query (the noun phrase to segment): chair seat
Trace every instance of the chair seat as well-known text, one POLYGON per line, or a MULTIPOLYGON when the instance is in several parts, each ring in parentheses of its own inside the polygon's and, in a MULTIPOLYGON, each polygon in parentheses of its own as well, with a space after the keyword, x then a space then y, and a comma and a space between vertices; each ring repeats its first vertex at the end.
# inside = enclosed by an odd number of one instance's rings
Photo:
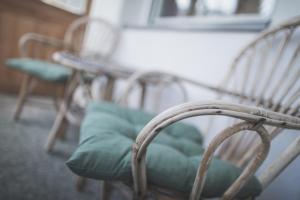
MULTIPOLYGON (((110 103, 98 103, 94 102, 89 105, 86 116, 82 124, 80 134, 80 142, 78 148, 67 162, 68 167, 75 173, 80 176, 102 180, 132 182, 131 163, 131 149, 136 137, 145 124, 152 119, 155 115, 136 110, 124 108, 110 103)), ((203 149, 201 133, 194 126, 178 122, 166 128, 153 141, 148 148, 147 152, 146 161, 147 179, 148 183, 163 188, 185 193, 190 193, 195 178, 197 169, 202 158, 203 149)), ((241 173, 241 170, 228 162, 214 158, 209 168, 203 192, 203 197, 220 197, 241 173)), ((259 195, 261 191, 261 186, 256 177, 252 177, 246 186, 239 192, 238 197, 242 198, 259 195)))
POLYGON ((22 71, 23 72, 29 74, 42 80, 54 82, 65 83, 68 79, 71 74, 71 70, 61 65, 44 61, 42 60, 26 58, 13 58, 15 59, 10 59, 6 61, 6 65, 11 68, 22 71))

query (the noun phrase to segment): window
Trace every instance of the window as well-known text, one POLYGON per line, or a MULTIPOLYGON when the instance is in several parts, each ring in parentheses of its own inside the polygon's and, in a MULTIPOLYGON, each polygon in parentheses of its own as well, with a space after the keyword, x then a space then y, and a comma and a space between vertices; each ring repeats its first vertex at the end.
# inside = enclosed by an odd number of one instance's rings
MULTIPOLYGON (((264 28, 269 24, 272 12, 275 4, 275 0, 152 0, 148 7, 149 10, 147 18, 147 26, 167 28, 186 29, 218 29, 225 30, 223 29, 234 30, 260 30, 264 28)), ((124 12, 130 12, 130 6, 126 7, 124 12)), ((131 16, 131 18, 143 18, 143 15, 137 16, 131 16)), ((125 4, 128 2, 135 1, 133 0, 125 0, 125 4)), ((132 9, 131 14, 135 10, 137 9, 132 9)), ((142 0, 139 2, 147 2, 142 0)), ((136 3, 134 8, 137 8, 136 3)), ((144 13, 147 13, 144 8, 144 13)), ((145 7, 144 5, 139 7, 145 7)))
POLYGON ((42 0, 42 2, 59 8, 75 14, 81 15, 85 13, 87 8, 87 0, 42 0))

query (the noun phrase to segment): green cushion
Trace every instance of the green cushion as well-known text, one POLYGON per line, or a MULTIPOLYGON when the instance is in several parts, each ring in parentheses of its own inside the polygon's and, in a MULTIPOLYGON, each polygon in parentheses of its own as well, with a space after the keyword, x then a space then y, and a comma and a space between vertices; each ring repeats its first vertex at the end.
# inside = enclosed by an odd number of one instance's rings
MULTIPOLYGON (((88 108, 86 116, 81 127, 80 142, 78 148, 67 162, 68 167, 75 173, 81 176, 101 180, 116 180, 128 182, 132 182, 131 163, 131 148, 137 135, 141 129, 155 115, 136 110, 123 108, 114 104, 106 103, 91 103, 88 108)), ((202 146, 202 138, 199 131, 193 126, 182 123, 176 123, 162 130, 162 131, 148 147, 146 159, 147 173, 148 182, 154 185, 186 193, 190 192, 194 181, 197 169, 202 158, 203 149, 202 146)), ((209 169, 203 193, 203 197, 220 197, 239 175, 242 170, 227 162, 214 158, 209 169)), ((239 197, 257 196, 261 191, 261 185, 255 177, 252 177, 249 183, 242 190, 239 194, 239 197)))
POLYGON ((71 70, 61 65, 56 64, 48 62, 42 60, 26 58, 13 58, 15 59, 10 59, 6 61, 6 65, 14 69, 19 70, 23 72, 31 75, 43 80, 55 82, 59 82, 63 83, 67 81, 71 73, 71 70))

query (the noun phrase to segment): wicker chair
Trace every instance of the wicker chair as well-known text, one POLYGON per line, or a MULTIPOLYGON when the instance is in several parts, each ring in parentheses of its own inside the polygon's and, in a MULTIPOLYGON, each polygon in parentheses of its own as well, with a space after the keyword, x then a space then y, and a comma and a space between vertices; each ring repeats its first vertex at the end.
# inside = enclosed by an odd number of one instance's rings
MULTIPOLYGON (((244 170, 223 194, 222 199, 233 199, 251 178, 266 158, 268 154, 272 140, 286 129, 300 130, 299 110, 300 106, 300 74, 299 55, 300 51, 299 36, 300 19, 299 17, 263 32, 240 52, 233 62, 229 72, 218 88, 200 82, 176 75, 157 71, 143 72, 137 73, 129 79, 129 83, 121 100, 126 101, 134 83, 146 78, 151 79, 171 80, 175 83, 183 86, 189 84, 213 91, 217 94, 217 101, 199 102, 189 102, 171 108, 159 114, 146 124, 138 134, 132 146, 131 157, 131 173, 132 177, 131 181, 119 180, 114 186, 118 188, 126 188, 126 190, 121 189, 127 196, 142 199, 147 198, 149 194, 166 195, 175 199, 188 198, 192 200, 201 198, 207 175, 208 169, 214 156, 230 162, 244 170), (164 128, 183 119, 197 116, 225 116, 231 119, 231 125, 216 135, 211 141, 203 154, 192 188, 188 194, 159 187, 149 180, 147 168, 146 155, 149 145, 153 143, 154 138, 161 133, 165 133, 164 128), (127 191, 131 188, 133 193, 127 191)), ((258 178, 263 190, 300 154, 300 136, 288 146, 288 148, 259 175, 258 178)), ((75 165, 78 161, 81 168, 89 161, 80 162, 79 155, 82 151, 81 147, 87 144, 92 135, 88 135, 90 138, 84 136, 78 147, 78 151, 73 154, 68 165, 75 173, 92 178, 91 171, 96 169, 78 170, 75 165)), ((93 178, 101 179, 101 173, 93 178)), ((85 148, 84 156, 90 154, 85 148)), ((107 181, 107 175, 103 179, 107 181)), ((94 164, 93 160, 88 160, 94 164)))
POLYGON ((7 60, 6 65, 11 68, 24 73, 24 78, 22 82, 19 94, 18 101, 14 115, 15 120, 19 119, 25 102, 28 96, 37 84, 37 81, 42 81, 56 85, 64 88, 71 75, 71 70, 68 68, 51 62, 51 55, 56 50, 65 50, 77 55, 84 56, 93 59, 108 59, 115 50, 119 40, 119 30, 108 22, 101 19, 85 17, 83 17, 76 20, 68 27, 63 40, 33 33, 24 34, 19 41, 19 45, 20 53, 22 58, 16 58, 7 60), (93 38, 94 42, 93 41, 94 47, 86 46, 88 38, 93 38), (89 37, 86 37, 87 33, 89 37))

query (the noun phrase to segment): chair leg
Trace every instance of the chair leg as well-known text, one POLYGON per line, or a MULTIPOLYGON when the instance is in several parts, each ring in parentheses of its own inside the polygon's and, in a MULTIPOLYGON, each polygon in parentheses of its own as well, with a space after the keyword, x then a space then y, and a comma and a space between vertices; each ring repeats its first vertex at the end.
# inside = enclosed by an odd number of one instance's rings
POLYGON ((113 97, 114 88, 115 84, 115 78, 111 77, 108 77, 107 84, 106 82, 106 87, 104 92, 104 96, 103 99, 107 101, 111 101, 113 97))
POLYGON ((100 199, 103 200, 108 200, 110 196, 111 189, 109 184, 107 182, 103 181, 101 181, 101 195, 100 199))
POLYGON ((18 101, 17 103, 15 112, 13 118, 15 121, 19 120, 24 105, 30 91, 29 90, 30 84, 32 79, 33 78, 28 75, 25 75, 23 79, 21 87, 19 92, 18 101))
POLYGON ((60 128, 61 129, 63 122, 65 119, 66 106, 67 105, 63 104, 60 109, 59 113, 58 113, 53 126, 48 136, 45 146, 45 150, 48 152, 50 152, 52 149, 54 145, 55 140, 59 133, 60 128))
POLYGON ((59 130, 58 131, 58 135, 59 139, 64 140, 66 136, 66 133, 68 125, 68 121, 64 118, 64 120, 63 120, 59 130))
POLYGON ((76 180, 76 188, 78 192, 79 190, 79 192, 83 190, 86 184, 86 178, 79 176, 78 176, 76 180))
POLYGON ((66 114, 68 110, 71 103, 73 93, 78 84, 76 77, 76 73, 74 73, 71 78, 69 83, 66 87, 65 92, 65 96, 60 106, 59 111, 57 115, 53 126, 52 127, 50 132, 49 132, 47 140, 45 146, 45 150, 49 153, 52 149, 54 145, 56 139, 59 135, 59 133, 62 127, 64 122, 66 119, 66 114))
POLYGON ((59 111, 60 99, 56 97, 54 97, 53 100, 53 104, 56 111, 59 111))
MULTIPOLYGON (((61 102, 62 102, 64 97, 62 93, 60 92, 62 91, 56 91, 55 95, 51 98, 53 98, 53 105, 56 111, 58 112, 60 107, 61 102)), ((66 86, 65 85, 63 89, 64 91, 66 90, 66 86)))
MULTIPOLYGON (((58 131, 58 135, 59 139, 60 139, 64 140, 65 138, 66 132, 68 125, 68 121, 64 118, 62 122, 62 124, 58 131)), ((53 97, 53 103, 56 110, 58 113, 60 110, 60 104, 63 100, 64 99, 60 98, 59 94, 55 94, 57 95, 53 97)))

